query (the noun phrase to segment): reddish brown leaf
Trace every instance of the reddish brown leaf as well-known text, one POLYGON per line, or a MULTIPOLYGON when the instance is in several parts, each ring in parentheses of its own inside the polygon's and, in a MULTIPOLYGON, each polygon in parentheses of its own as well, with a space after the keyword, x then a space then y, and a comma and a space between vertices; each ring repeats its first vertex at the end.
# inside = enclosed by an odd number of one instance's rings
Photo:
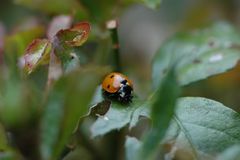
POLYGON ((90 24, 87 22, 82 22, 78 23, 71 28, 70 29, 60 30, 56 35, 60 42, 63 42, 69 46, 73 47, 77 46, 81 46, 87 39, 90 31, 90 24))
POLYGON ((49 63, 50 52, 52 48, 52 44, 46 39, 37 39, 33 41, 32 40, 32 44, 31 42, 29 46, 28 46, 24 55, 20 58, 19 63, 20 67, 22 68, 29 74, 40 65, 43 64, 49 63))
POLYGON ((70 27, 72 23, 72 17, 67 15, 61 15, 54 17, 49 26, 48 25, 47 35, 48 39, 52 41, 54 37, 59 30, 66 29, 70 27))

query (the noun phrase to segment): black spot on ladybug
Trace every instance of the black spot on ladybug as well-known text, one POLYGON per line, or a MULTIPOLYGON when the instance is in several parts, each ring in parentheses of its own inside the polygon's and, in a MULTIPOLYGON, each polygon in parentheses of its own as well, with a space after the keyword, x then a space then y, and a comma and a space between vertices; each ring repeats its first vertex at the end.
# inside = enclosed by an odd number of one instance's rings
POLYGON ((111 75, 110 78, 113 78, 114 76, 115 75, 111 75))
POLYGON ((110 88, 110 85, 107 85, 107 88, 110 88))

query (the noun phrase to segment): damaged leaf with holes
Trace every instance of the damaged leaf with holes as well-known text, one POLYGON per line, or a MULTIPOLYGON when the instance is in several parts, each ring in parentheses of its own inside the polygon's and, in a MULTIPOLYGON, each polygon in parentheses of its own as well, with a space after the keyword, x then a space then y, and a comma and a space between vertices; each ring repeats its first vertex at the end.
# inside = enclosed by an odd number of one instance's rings
POLYGON ((65 45, 72 47, 80 46, 87 40, 90 30, 90 24, 87 22, 81 22, 74 25, 74 26, 68 29, 60 30, 56 35, 57 41, 62 44, 65 45))
POLYGON ((92 137, 95 137, 104 135, 108 133, 113 130, 119 130, 124 127, 131 122, 133 112, 139 107, 141 106, 142 101, 137 98, 133 98, 133 100, 131 104, 127 106, 125 106, 121 104, 116 102, 112 102, 109 110, 102 116, 98 117, 91 127, 91 131, 92 137))

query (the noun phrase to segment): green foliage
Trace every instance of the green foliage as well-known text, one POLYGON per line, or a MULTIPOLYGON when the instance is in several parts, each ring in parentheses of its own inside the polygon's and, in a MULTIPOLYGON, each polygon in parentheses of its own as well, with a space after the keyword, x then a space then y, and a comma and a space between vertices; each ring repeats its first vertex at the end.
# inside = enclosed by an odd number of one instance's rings
MULTIPOLYGON (((117 16, 122 10, 128 6, 140 1, 136 0, 117 0, 115 1, 109 0, 98 1, 90 0, 40 0, 42 1, 35 0, 15 0, 15 4, 21 5, 23 6, 50 14, 68 14, 72 12, 75 12, 76 17, 82 20, 83 19, 90 19, 90 20, 98 23, 102 23, 117 16), (50 5, 50 4, 54 4, 55 5, 50 5)), ((141 0, 140 2, 153 9, 157 8, 160 4, 161 0, 141 0)))
POLYGON ((25 82, 22 82, 11 78, 6 80, 8 81, 1 88, 1 94, 0 113, 1 121, 3 122, 5 126, 9 128, 13 128, 19 126, 25 126, 26 122, 30 121, 32 119, 37 117, 39 113, 38 112, 40 106, 42 102, 42 98, 40 93, 38 92, 37 92, 36 88, 29 83, 25 82))
MULTIPOLYGON (((171 143, 172 149, 176 148, 179 150, 186 150, 188 153, 190 158, 199 159, 212 158, 213 154, 222 152, 225 148, 229 147, 234 144, 239 144, 240 142, 239 136, 240 130, 239 124, 240 122, 240 114, 215 101, 204 98, 185 97, 187 98, 180 98, 178 101, 175 114, 174 115, 170 126, 164 139, 161 143, 171 143)), ((152 139, 152 143, 155 143, 156 139, 152 139)), ((151 115, 144 114, 149 117, 151 115)), ((132 143, 138 143, 133 141, 132 143)), ((157 143, 160 144, 160 142, 157 143)))
POLYGON ((79 118, 80 118, 87 114, 88 110, 88 105, 94 92, 97 85, 104 74, 106 74, 106 69, 94 68, 87 69, 76 71, 58 80, 55 85, 53 89, 50 93, 49 99, 47 103, 46 110, 43 116, 42 127, 42 135, 41 148, 42 154, 44 159, 57 159, 59 156, 64 146, 67 142, 67 140, 72 133, 78 122, 79 118))
POLYGON ((165 78, 160 85, 158 89, 152 98, 151 113, 152 122, 153 124, 152 129, 146 137, 143 144, 139 159, 153 159, 155 151, 156 151, 160 142, 163 138, 171 120, 173 115, 175 106, 176 100, 179 94, 179 88, 180 88, 176 80, 175 72, 173 67, 167 74, 165 78))
POLYGON ((154 58, 152 67, 153 71, 152 75, 153 81, 153 86, 156 87, 162 80, 164 78, 167 71, 172 64, 178 62, 178 65, 176 66, 177 78, 181 85, 186 85, 193 82, 204 79, 210 76, 217 74, 222 73, 234 67, 237 63, 239 59, 240 54, 239 50, 240 36, 236 29, 230 25, 226 23, 216 23, 209 27, 203 29, 197 30, 188 33, 180 33, 174 36, 164 43, 160 48, 154 58))
POLYGON ((78 65, 78 57, 76 57, 75 50, 74 46, 75 47, 78 47, 82 45, 87 40, 90 30, 90 24, 87 22, 83 22, 76 24, 72 27, 71 28, 58 31, 55 37, 54 42, 55 51, 55 55, 61 60, 64 71, 69 69, 69 67, 73 67, 78 65))
MULTIPOLYGON (((43 11, 46 16, 42 23, 48 22, 51 16, 58 13, 71 13, 71 15, 62 15, 55 17, 48 27, 43 24, 24 28, 24 26, 20 27, 9 35, 5 36, 5 42, 3 50, 4 56, 3 64, 0 58, 0 115, 0 159, 18 159, 51 160, 62 159, 66 160, 77 159, 114 159, 141 160, 164 159, 172 160, 199 159, 235 160, 239 159, 240 129, 240 114, 218 102, 207 98, 193 97, 180 97, 180 87, 225 72, 235 67, 240 58, 240 33, 231 25, 225 22, 218 22, 206 27, 175 34, 162 44, 152 61, 152 89, 149 95, 143 96, 138 93, 145 92, 143 84, 134 83, 133 101, 129 103, 123 103, 103 97, 101 83, 102 79, 113 68, 117 70, 126 67, 120 65, 120 52, 122 48, 119 44, 118 29, 107 28, 104 24, 113 18, 117 17, 127 5, 134 4, 135 0, 114 1, 106 0, 102 1, 82 0, 60 0, 40 1, 18 0, 14 3, 33 9, 37 12, 43 11), (116 59, 110 59, 112 66, 96 65, 96 61, 101 64, 108 64, 102 59, 107 59, 112 56, 116 59), (91 21, 91 25, 88 21, 77 22, 78 19, 91 21), (123 147, 125 147, 125 155, 122 154, 123 147), (110 44, 111 39, 115 44, 110 44), (44 85, 39 87, 39 82, 44 85), (114 32, 112 38, 110 32, 114 32), (142 126, 141 122, 145 122, 142 126)), ((161 0, 141 0, 145 5, 153 9, 160 5, 161 0)), ((128 58, 122 57, 127 63, 128 58)), ((137 82, 136 76, 133 80, 137 82)), ((0 47, 0 57, 2 52, 0 47)))
POLYGON ((136 138, 132 137, 126 137, 125 147, 126 153, 126 160, 132 160, 137 158, 137 154, 142 144, 142 143, 137 140, 136 138))
POLYGON ((146 3, 147 6, 153 9, 156 9, 158 6, 159 8, 159 6, 161 2, 161 0, 141 0, 145 3, 146 3))
POLYGON ((60 0, 62 1, 56 0, 45 0, 41 1, 35 0, 15 0, 15 2, 16 4, 25 6, 33 9, 42 11, 47 13, 54 14, 52 13, 59 14, 68 13, 72 10, 81 10, 81 5, 75 0, 60 0), (53 4, 55 5, 50 5, 53 4))
POLYGON ((184 98, 179 98, 176 113, 173 122, 178 125, 173 124, 170 127, 169 133, 167 135, 167 139, 175 139, 175 143, 174 146, 179 147, 183 147, 191 146, 190 150, 192 150, 195 155, 193 156, 200 158, 205 156, 209 157, 213 156, 212 154, 221 152, 226 148, 234 144, 240 143, 239 132, 240 134, 240 125, 239 127, 240 119, 240 115, 234 111, 219 103, 215 101, 204 98, 198 98, 188 97, 184 98), (186 146, 182 145, 188 143, 186 146), (170 136, 175 135, 172 137, 170 136))
POLYGON ((118 103, 112 103, 110 108, 108 111, 104 116, 105 117, 99 117, 94 123, 91 128, 92 136, 94 137, 103 135, 111 131, 116 129, 118 130, 122 128, 128 124, 131 120, 133 112, 140 106, 142 102, 138 102, 137 98, 132 101, 134 102, 129 105, 125 106, 118 103))
POLYGON ((92 156, 88 153, 87 149, 86 151, 83 147, 79 147, 73 151, 71 151, 66 157, 65 156, 63 160, 77 160, 75 159, 81 157, 81 159, 87 160, 91 160, 92 158, 92 156))
POLYGON ((236 160, 240 159, 240 147, 239 145, 236 145, 232 146, 226 149, 223 153, 219 155, 217 160, 236 160))
POLYGON ((7 143, 7 139, 5 131, 2 125, 0 125, 0 150, 6 150, 8 147, 7 143))
POLYGON ((34 27, 28 30, 24 31, 20 31, 14 34, 7 37, 6 36, 5 43, 5 52, 6 62, 12 65, 16 66, 17 58, 24 53, 27 46, 32 40, 39 37, 43 35, 44 30, 43 27, 39 26, 41 27, 34 27))

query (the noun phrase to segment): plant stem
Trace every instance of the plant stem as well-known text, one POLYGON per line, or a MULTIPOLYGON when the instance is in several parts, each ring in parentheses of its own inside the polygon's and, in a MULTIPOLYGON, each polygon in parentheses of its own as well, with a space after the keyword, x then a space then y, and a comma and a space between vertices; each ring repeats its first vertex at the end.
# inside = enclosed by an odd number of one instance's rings
POLYGON ((117 20, 111 20, 107 22, 107 28, 110 30, 111 34, 112 43, 113 53, 114 54, 113 59, 114 71, 121 72, 122 68, 121 70, 120 57, 119 45, 118 32, 117 30, 118 24, 117 20))
POLYGON ((83 145, 87 150, 91 152, 94 159, 101 160, 105 159, 96 147, 91 143, 89 137, 82 133, 82 131, 78 130, 76 133, 76 138, 78 145, 83 145))

